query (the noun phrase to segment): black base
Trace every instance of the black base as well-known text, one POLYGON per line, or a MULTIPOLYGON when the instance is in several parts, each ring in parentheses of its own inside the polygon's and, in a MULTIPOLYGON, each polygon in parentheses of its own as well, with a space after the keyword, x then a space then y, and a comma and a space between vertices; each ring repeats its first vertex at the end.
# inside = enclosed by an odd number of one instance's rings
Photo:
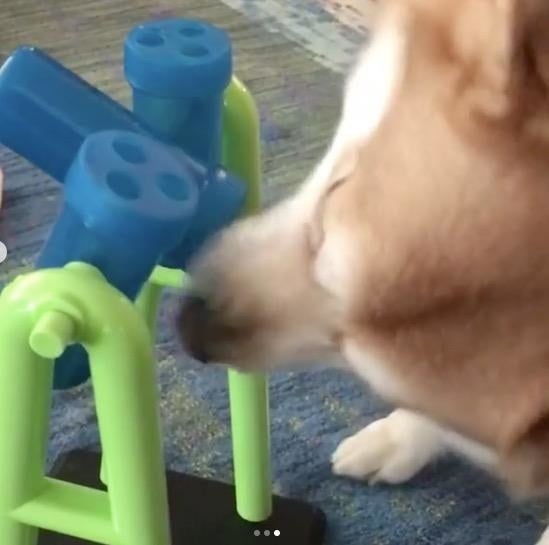
MULTIPOLYGON (((319 545, 323 543, 325 528, 325 517, 321 511, 303 502, 274 496, 273 501, 274 508, 272 517, 266 522, 258 524, 249 523, 240 518, 234 508, 234 487, 227 484, 167 471, 170 513, 173 545, 257 545, 268 542, 283 545, 319 545)), ((85 451, 73 451, 60 458, 54 467, 53 476, 63 480, 96 488, 105 489, 98 478, 100 467, 100 455, 85 451)), ((93 543, 67 536, 41 531, 39 545, 84 545, 93 543)))

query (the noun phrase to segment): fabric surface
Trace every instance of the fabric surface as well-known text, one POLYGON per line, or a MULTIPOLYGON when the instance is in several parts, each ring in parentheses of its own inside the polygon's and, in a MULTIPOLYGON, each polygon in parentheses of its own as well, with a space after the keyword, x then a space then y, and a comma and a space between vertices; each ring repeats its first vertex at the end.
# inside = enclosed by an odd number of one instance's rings
MULTIPOLYGON (((4 56, 19 43, 32 43, 44 48, 86 79, 127 105, 130 97, 121 68, 121 44, 129 27, 150 17, 183 16, 205 19, 228 29, 234 39, 237 72, 254 93, 261 111, 264 148, 265 204, 281 199, 300 182, 324 149, 338 115, 342 71, 348 66, 373 14, 373 4, 367 0, 291 0, 157 0, 13 0, 2 2, 0 13, 0 54, 4 56)), ((276 492, 316 503, 326 512, 329 524, 328 545, 534 545, 546 512, 542 505, 512 506, 491 479, 454 458, 443 460, 403 487, 368 486, 331 476, 329 458, 338 442, 388 410, 357 381, 331 369, 273 375, 271 386, 274 483, 276 492)), ((228 405, 224 372, 187 361, 179 351, 170 325, 176 296, 167 294, 158 333, 158 369, 167 462, 175 469, 228 481, 232 479, 228 405)), ((0 163, 7 172, 4 207, 0 213, 0 239, 8 245, 9 257, 0 267, 0 280, 2 284, 30 267, 61 205, 58 185, 12 153, 0 147, 0 163)), ((78 446, 98 449, 98 435, 90 386, 55 394, 49 456, 50 462, 61 452, 78 446)))

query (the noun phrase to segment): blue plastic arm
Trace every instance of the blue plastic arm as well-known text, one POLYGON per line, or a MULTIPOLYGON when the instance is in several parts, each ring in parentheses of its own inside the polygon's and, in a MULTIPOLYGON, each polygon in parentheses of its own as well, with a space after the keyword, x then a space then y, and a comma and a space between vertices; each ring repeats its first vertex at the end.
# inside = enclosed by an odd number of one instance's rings
POLYGON ((86 137, 95 132, 112 129, 130 131, 146 134, 150 132, 127 110, 118 103, 99 91, 38 48, 23 46, 14 51, 0 69, 0 142, 11 149, 60 182, 64 181, 68 170, 86 137))
POLYGON ((182 238, 177 247, 163 258, 162 264, 173 267, 184 268, 193 254, 209 237, 238 216, 245 197, 245 186, 233 176, 212 164, 206 165, 194 159, 184 151, 164 132, 151 126, 37 48, 24 46, 15 50, 0 69, 0 142, 8 147, 60 182, 64 182, 70 166, 86 138, 96 132, 108 130, 122 130, 155 137, 173 146, 173 152, 198 183, 201 190, 196 216, 188 232, 188 236, 182 238))

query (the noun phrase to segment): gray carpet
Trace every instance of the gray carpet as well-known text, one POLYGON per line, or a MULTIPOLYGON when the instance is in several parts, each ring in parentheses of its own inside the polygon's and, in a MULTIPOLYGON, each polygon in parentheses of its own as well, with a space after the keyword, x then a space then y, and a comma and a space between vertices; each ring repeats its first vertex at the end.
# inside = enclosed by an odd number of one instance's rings
MULTIPOLYGON (((279 199, 299 183, 323 150, 338 114, 342 67, 348 62, 358 35, 346 32, 314 2, 301 0, 278 12, 267 9, 276 3, 269 0, 229 0, 225 3, 241 8, 246 15, 214 0, 183 0, 176 2, 105 0, 11 0, 0 13, 0 54, 5 55, 19 43, 35 43, 50 52, 90 81, 127 105, 129 94, 121 72, 121 45, 125 33, 134 23, 158 16, 177 15, 207 19, 228 29, 234 38, 237 72, 254 92, 262 115, 266 204, 279 199), (343 46, 343 51, 330 52, 336 43, 343 46)), ((491 480, 452 457, 428 469, 406 486, 393 489, 384 486, 370 487, 331 476, 328 460, 338 441, 388 410, 356 381, 331 370, 274 375, 271 386, 274 478, 276 492, 316 503, 327 513, 329 524, 328 545, 533 545, 546 510, 541 506, 511 506, 491 480)), ((173 468, 228 481, 232 479, 225 373, 187 361, 178 351, 170 325, 174 299, 167 294, 158 335, 159 374, 168 464, 173 468)), ((0 163, 8 174, 4 208, 0 214, 0 237, 9 247, 9 260, 0 266, 0 280, 4 282, 30 267, 60 206, 58 185, 6 150, 0 148, 0 163)), ((86 385, 55 396, 49 458, 76 446, 98 448, 98 436, 90 388, 86 385)))

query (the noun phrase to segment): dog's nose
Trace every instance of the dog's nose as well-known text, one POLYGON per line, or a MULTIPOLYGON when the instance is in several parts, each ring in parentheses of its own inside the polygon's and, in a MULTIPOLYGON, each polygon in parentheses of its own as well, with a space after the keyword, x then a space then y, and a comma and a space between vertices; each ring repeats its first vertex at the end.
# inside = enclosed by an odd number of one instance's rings
POLYGON ((211 311, 205 298, 197 295, 187 295, 184 299, 181 307, 178 319, 178 331, 185 350, 195 359, 203 363, 208 363, 210 359, 207 348, 205 330, 206 332, 210 319, 211 311))

